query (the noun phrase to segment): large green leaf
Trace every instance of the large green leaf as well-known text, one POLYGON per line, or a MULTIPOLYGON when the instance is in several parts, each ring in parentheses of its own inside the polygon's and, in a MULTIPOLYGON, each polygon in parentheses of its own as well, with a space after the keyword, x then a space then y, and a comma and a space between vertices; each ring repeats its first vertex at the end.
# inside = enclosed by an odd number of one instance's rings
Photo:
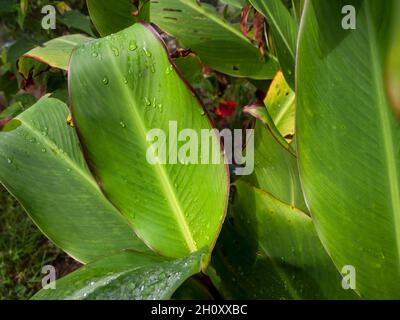
POLYGON ((275 58, 268 55, 261 57, 257 47, 250 42, 242 33, 239 28, 227 22, 220 17, 211 6, 199 2, 195 0, 164 0, 162 1, 152 1, 151 6, 151 21, 156 24, 165 31, 171 34, 183 43, 183 45, 195 51, 200 57, 202 61, 218 71, 234 76, 247 77, 258 79, 271 79, 277 71, 277 64, 275 58))
POLYGON ((52 67, 59 68, 67 71, 70 57, 73 50, 77 45, 87 42, 93 39, 79 34, 74 35, 68 35, 59 37, 51 40, 47 42, 42 46, 36 47, 24 54, 24 57, 29 57, 49 65, 52 67))
POLYGON ((89 264, 83 267, 61 279, 56 281, 56 289, 52 290, 48 289, 43 289, 36 294, 32 299, 39 300, 47 299, 84 300, 152 300, 169 299, 175 291, 186 279, 200 271, 200 267, 203 251, 198 252, 186 257, 171 261, 165 259, 158 256, 130 251, 126 251, 119 254, 105 258, 89 264))
MULTIPOLYGON (((123 212, 138 234, 151 248, 167 256, 179 258, 204 246, 213 247, 225 215, 228 190, 227 168, 224 163, 217 136, 213 132, 209 139, 217 149, 217 164, 196 164, 181 158, 177 161, 168 156, 167 164, 149 164, 146 156, 153 142, 147 140, 149 131, 156 128, 173 135, 175 123, 178 131, 189 127, 199 138, 197 142, 193 141, 199 152, 195 159, 199 161, 201 143, 200 138, 202 129, 210 130, 211 126, 199 101, 178 74, 157 34, 149 25, 136 24, 114 35, 79 47, 71 59, 69 80, 73 109, 73 116, 93 171, 100 182, 103 190, 112 203, 123 212)), ((185 144, 182 137, 179 142, 174 139, 159 140, 161 146, 157 157, 162 158, 162 146, 172 150, 185 144)))
POLYGON ((254 7, 264 15, 271 29, 276 48, 278 59, 286 79, 290 86, 294 89, 294 71, 296 50, 297 24, 295 19, 284 5, 282 0, 249 0, 254 7))
POLYGON ((355 298, 354 291, 343 290, 341 276, 325 251, 315 231, 311 218, 301 211, 278 200, 270 194, 255 188, 242 181, 235 182, 236 190, 232 209, 217 244, 213 260, 213 264, 221 280, 219 286, 226 298, 243 299, 255 298, 260 299, 332 299, 355 298))
POLYGON ((391 13, 394 9, 392 0, 382 1, 367 0, 337 1, 316 0, 307 2, 303 18, 299 43, 297 73, 297 138, 301 180, 309 207, 322 241, 340 271, 346 265, 354 265, 356 272, 356 290, 366 298, 400 298, 400 157, 400 128, 386 97, 384 85, 384 66, 388 44, 390 40, 391 13), (357 12, 357 30, 346 30, 342 28, 342 8, 346 5, 353 5, 357 12))
POLYGON ((123 218, 103 196, 87 168, 74 130, 66 124, 68 110, 65 104, 55 99, 44 97, 33 106, 9 123, 14 130, 6 132, 0 132, 0 182, 19 200, 36 224, 52 241, 78 260, 86 262, 122 249, 129 248, 140 250, 147 250, 140 240, 139 240, 123 218))

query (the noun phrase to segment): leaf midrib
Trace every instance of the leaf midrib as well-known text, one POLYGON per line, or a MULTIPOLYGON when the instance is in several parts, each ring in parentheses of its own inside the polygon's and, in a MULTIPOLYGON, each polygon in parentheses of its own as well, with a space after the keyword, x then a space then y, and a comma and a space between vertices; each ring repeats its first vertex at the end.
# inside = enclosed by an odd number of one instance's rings
POLYGON ((81 167, 76 164, 71 158, 62 153, 57 151, 60 148, 46 136, 40 133, 38 129, 35 128, 30 125, 22 118, 18 118, 24 125, 37 139, 37 140, 42 142, 44 146, 47 146, 51 150, 57 152, 58 157, 53 158, 58 159, 68 164, 66 167, 74 171, 84 178, 84 180, 90 184, 94 188, 99 192, 99 188, 93 178, 89 174, 88 172, 84 172, 81 167))
MULTIPOLYGON (((183 210, 179 201, 177 198, 164 167, 160 163, 156 163, 154 166, 159 174, 156 175, 159 179, 166 195, 170 206, 174 215, 175 215, 178 225, 181 230, 182 234, 188 248, 191 252, 195 252, 197 250, 197 246, 195 241, 190 230, 189 224, 186 220, 183 210)), ((116 59, 112 58, 110 60, 114 66, 113 70, 116 70, 118 73, 116 77, 120 83, 120 87, 123 88, 124 95, 126 100, 132 102, 132 105, 136 101, 134 96, 132 94, 131 90, 124 89, 126 85, 123 82, 124 76, 121 70, 117 64, 116 59)), ((138 125, 140 131, 144 141, 147 141, 146 137, 147 135, 147 130, 146 126, 143 121, 142 117, 138 114, 137 109, 134 105, 133 107, 129 109, 133 111, 133 117, 138 125)), ((110 50, 110 56, 113 57, 113 55, 110 50)), ((147 145, 150 147, 150 144, 147 145)))

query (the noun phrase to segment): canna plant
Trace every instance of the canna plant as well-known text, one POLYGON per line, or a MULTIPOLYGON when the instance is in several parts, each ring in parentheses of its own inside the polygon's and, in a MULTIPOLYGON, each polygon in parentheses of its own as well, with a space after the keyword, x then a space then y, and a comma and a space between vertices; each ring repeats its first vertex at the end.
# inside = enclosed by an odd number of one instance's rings
MULTIPOLYGON (((131 1, 86 0, 89 14, 99 36, 65 35, 30 50, 20 57, 19 64, 34 59, 68 74, 68 104, 47 93, 26 110, 6 109, 0 117, 0 182, 18 199, 34 222, 49 239, 84 266, 57 281, 55 290, 43 288, 32 299, 213 299, 400 299, 400 184, 398 100, 400 70, 398 60, 400 9, 396 0, 291 0, 223 0, 223 13, 206 2, 193 0, 131 1), (254 148, 254 171, 250 176, 235 175, 237 165, 225 165, 226 150, 221 146, 214 164, 200 164, 188 162, 150 163, 146 157, 150 146, 148 133, 152 128, 171 133, 171 121, 178 132, 188 127, 196 133, 215 127, 202 100, 192 87, 200 90, 204 84, 199 79, 201 68, 214 71, 230 79, 246 80, 266 92, 261 99, 250 98, 242 114, 252 121, 254 148), (171 38, 183 53, 183 57, 169 52, 171 38), (356 19, 356 28, 344 28, 345 19, 356 19)), ((159 141, 169 152, 179 144, 176 139, 159 141)), ((218 133, 210 130, 209 143, 219 146, 218 133)))

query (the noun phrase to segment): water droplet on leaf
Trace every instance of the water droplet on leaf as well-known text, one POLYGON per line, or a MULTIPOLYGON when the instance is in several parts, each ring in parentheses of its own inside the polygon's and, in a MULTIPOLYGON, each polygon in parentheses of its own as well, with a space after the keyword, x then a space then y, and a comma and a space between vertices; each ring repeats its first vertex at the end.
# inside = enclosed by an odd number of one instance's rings
POLYGON ((133 41, 130 41, 129 46, 129 50, 132 51, 136 50, 137 48, 137 44, 135 40, 131 40, 133 41))

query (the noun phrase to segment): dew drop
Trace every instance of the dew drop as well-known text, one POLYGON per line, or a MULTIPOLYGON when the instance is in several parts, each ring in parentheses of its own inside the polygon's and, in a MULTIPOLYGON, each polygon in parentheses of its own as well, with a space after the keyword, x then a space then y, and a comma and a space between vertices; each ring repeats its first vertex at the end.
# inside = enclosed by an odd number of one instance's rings
POLYGON ((150 67, 150 71, 153 73, 155 73, 155 66, 152 64, 150 67))
POLYGON ((120 125, 122 128, 126 128, 126 124, 122 121, 121 120, 120 125))
POLYGON ((92 55, 92 57, 96 58, 97 56, 98 58, 98 53, 97 52, 93 52, 92 55))
POLYGON ((202 109, 200 113, 203 117, 205 115, 205 111, 203 110, 202 109))
POLYGON ((128 80, 125 76, 123 79, 124 84, 128 84, 128 80))
POLYGON ((151 104, 151 102, 146 96, 144 100, 146 105, 146 106, 150 106, 151 104))
POLYGON ((137 48, 137 42, 135 40, 131 40, 133 41, 130 41, 129 46, 129 50, 132 51, 136 50, 137 48))
POLYGON ((8 164, 12 164, 13 160, 10 158, 7 159, 8 164))
POLYGON ((112 49, 114 56, 119 56, 119 52, 118 48, 114 47, 110 48, 112 49))
POLYGON ((42 153, 46 153, 48 151, 44 148, 42 148, 41 151, 42 153))
POLYGON ((104 85, 107 85, 109 83, 109 79, 106 77, 104 77, 102 81, 104 85))
POLYGON ((143 50, 145 54, 147 57, 151 57, 152 55, 150 51, 146 49, 148 48, 144 47, 143 46, 143 50))

